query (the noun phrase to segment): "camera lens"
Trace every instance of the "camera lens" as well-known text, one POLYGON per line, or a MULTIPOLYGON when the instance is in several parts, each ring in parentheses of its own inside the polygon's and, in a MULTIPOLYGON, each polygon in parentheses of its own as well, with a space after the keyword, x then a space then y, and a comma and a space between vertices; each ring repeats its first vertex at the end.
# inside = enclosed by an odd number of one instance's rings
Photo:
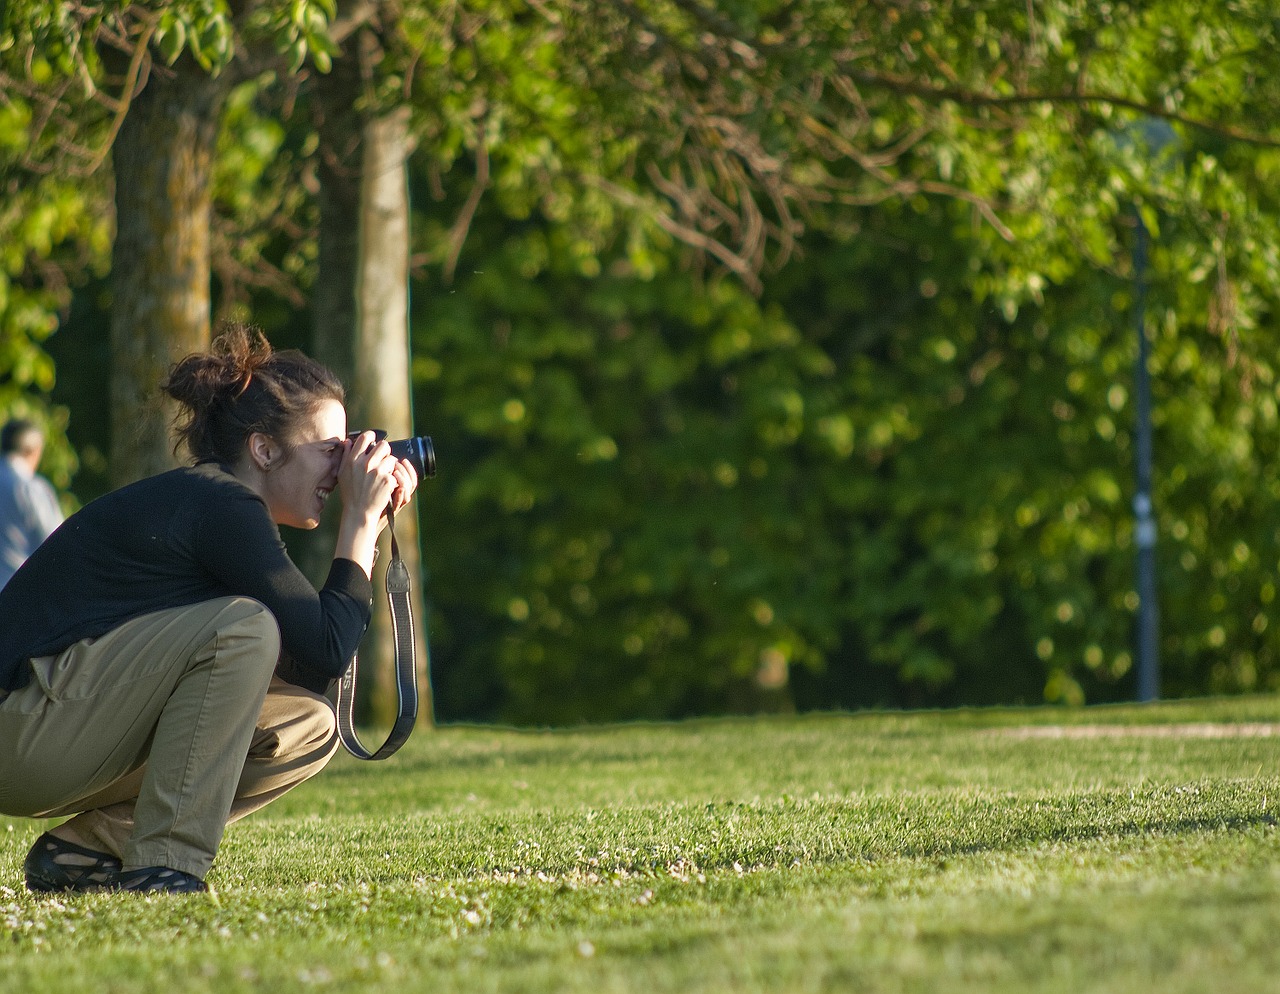
POLYGON ((417 436, 389 443, 392 455, 399 459, 407 459, 414 468, 420 480, 434 477, 436 473, 436 461, 432 439, 428 436, 417 436))
MULTIPOLYGON (((436 460, 432 439, 428 436, 416 436, 405 439, 388 442, 391 453, 396 459, 407 459, 414 468, 420 481, 436 475, 436 460)), ((371 429, 379 442, 387 437, 387 431, 379 429, 371 429)), ((355 431, 348 434, 348 438, 357 439, 362 432, 355 431)))

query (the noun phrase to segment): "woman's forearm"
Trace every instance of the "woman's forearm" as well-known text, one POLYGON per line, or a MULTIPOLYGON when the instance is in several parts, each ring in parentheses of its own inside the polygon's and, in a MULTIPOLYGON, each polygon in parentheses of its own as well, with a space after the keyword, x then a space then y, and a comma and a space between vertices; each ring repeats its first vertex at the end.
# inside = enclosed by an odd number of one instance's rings
POLYGON ((371 576, 376 555, 376 546, 380 528, 379 518, 359 513, 344 513, 341 520, 333 558, 345 558, 353 561, 362 568, 367 576, 371 576))

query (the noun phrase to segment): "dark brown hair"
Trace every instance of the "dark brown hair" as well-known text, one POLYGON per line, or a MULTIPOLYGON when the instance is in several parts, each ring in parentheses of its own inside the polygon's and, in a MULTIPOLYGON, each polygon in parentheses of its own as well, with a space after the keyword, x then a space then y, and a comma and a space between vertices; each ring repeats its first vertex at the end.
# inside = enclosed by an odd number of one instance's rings
POLYGON ((175 419, 176 449, 184 444, 196 462, 217 462, 232 466, 239 460, 250 434, 261 433, 272 437, 288 456, 299 428, 324 400, 344 401, 344 389, 335 375, 326 367, 297 350, 274 351, 260 329, 239 323, 224 325, 207 352, 190 354, 173 365, 162 390, 182 406, 175 419))

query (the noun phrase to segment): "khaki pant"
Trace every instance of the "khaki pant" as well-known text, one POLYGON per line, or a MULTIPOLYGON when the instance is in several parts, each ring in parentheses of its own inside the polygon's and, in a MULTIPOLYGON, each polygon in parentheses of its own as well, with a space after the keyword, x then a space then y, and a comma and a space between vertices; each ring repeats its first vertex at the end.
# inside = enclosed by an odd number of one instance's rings
POLYGON ((162 865, 203 877, 211 865, 228 822, 256 810, 321 770, 337 749, 333 709, 325 698, 272 678, 281 645, 275 619, 263 605, 249 598, 229 597, 139 617, 98 638, 80 641, 57 655, 31 659, 32 681, 0 704, 0 813, 30 817, 78 815, 66 824, 89 846, 121 857, 126 869, 162 865))

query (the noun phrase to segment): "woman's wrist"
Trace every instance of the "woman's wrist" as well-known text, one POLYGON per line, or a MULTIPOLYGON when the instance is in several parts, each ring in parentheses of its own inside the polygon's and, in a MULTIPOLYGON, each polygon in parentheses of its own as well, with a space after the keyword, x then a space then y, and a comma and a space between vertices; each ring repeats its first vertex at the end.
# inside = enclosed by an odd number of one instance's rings
POLYGON ((378 517, 350 516, 344 515, 340 525, 333 558, 347 558, 357 563, 370 577, 376 559, 379 522, 378 517))

